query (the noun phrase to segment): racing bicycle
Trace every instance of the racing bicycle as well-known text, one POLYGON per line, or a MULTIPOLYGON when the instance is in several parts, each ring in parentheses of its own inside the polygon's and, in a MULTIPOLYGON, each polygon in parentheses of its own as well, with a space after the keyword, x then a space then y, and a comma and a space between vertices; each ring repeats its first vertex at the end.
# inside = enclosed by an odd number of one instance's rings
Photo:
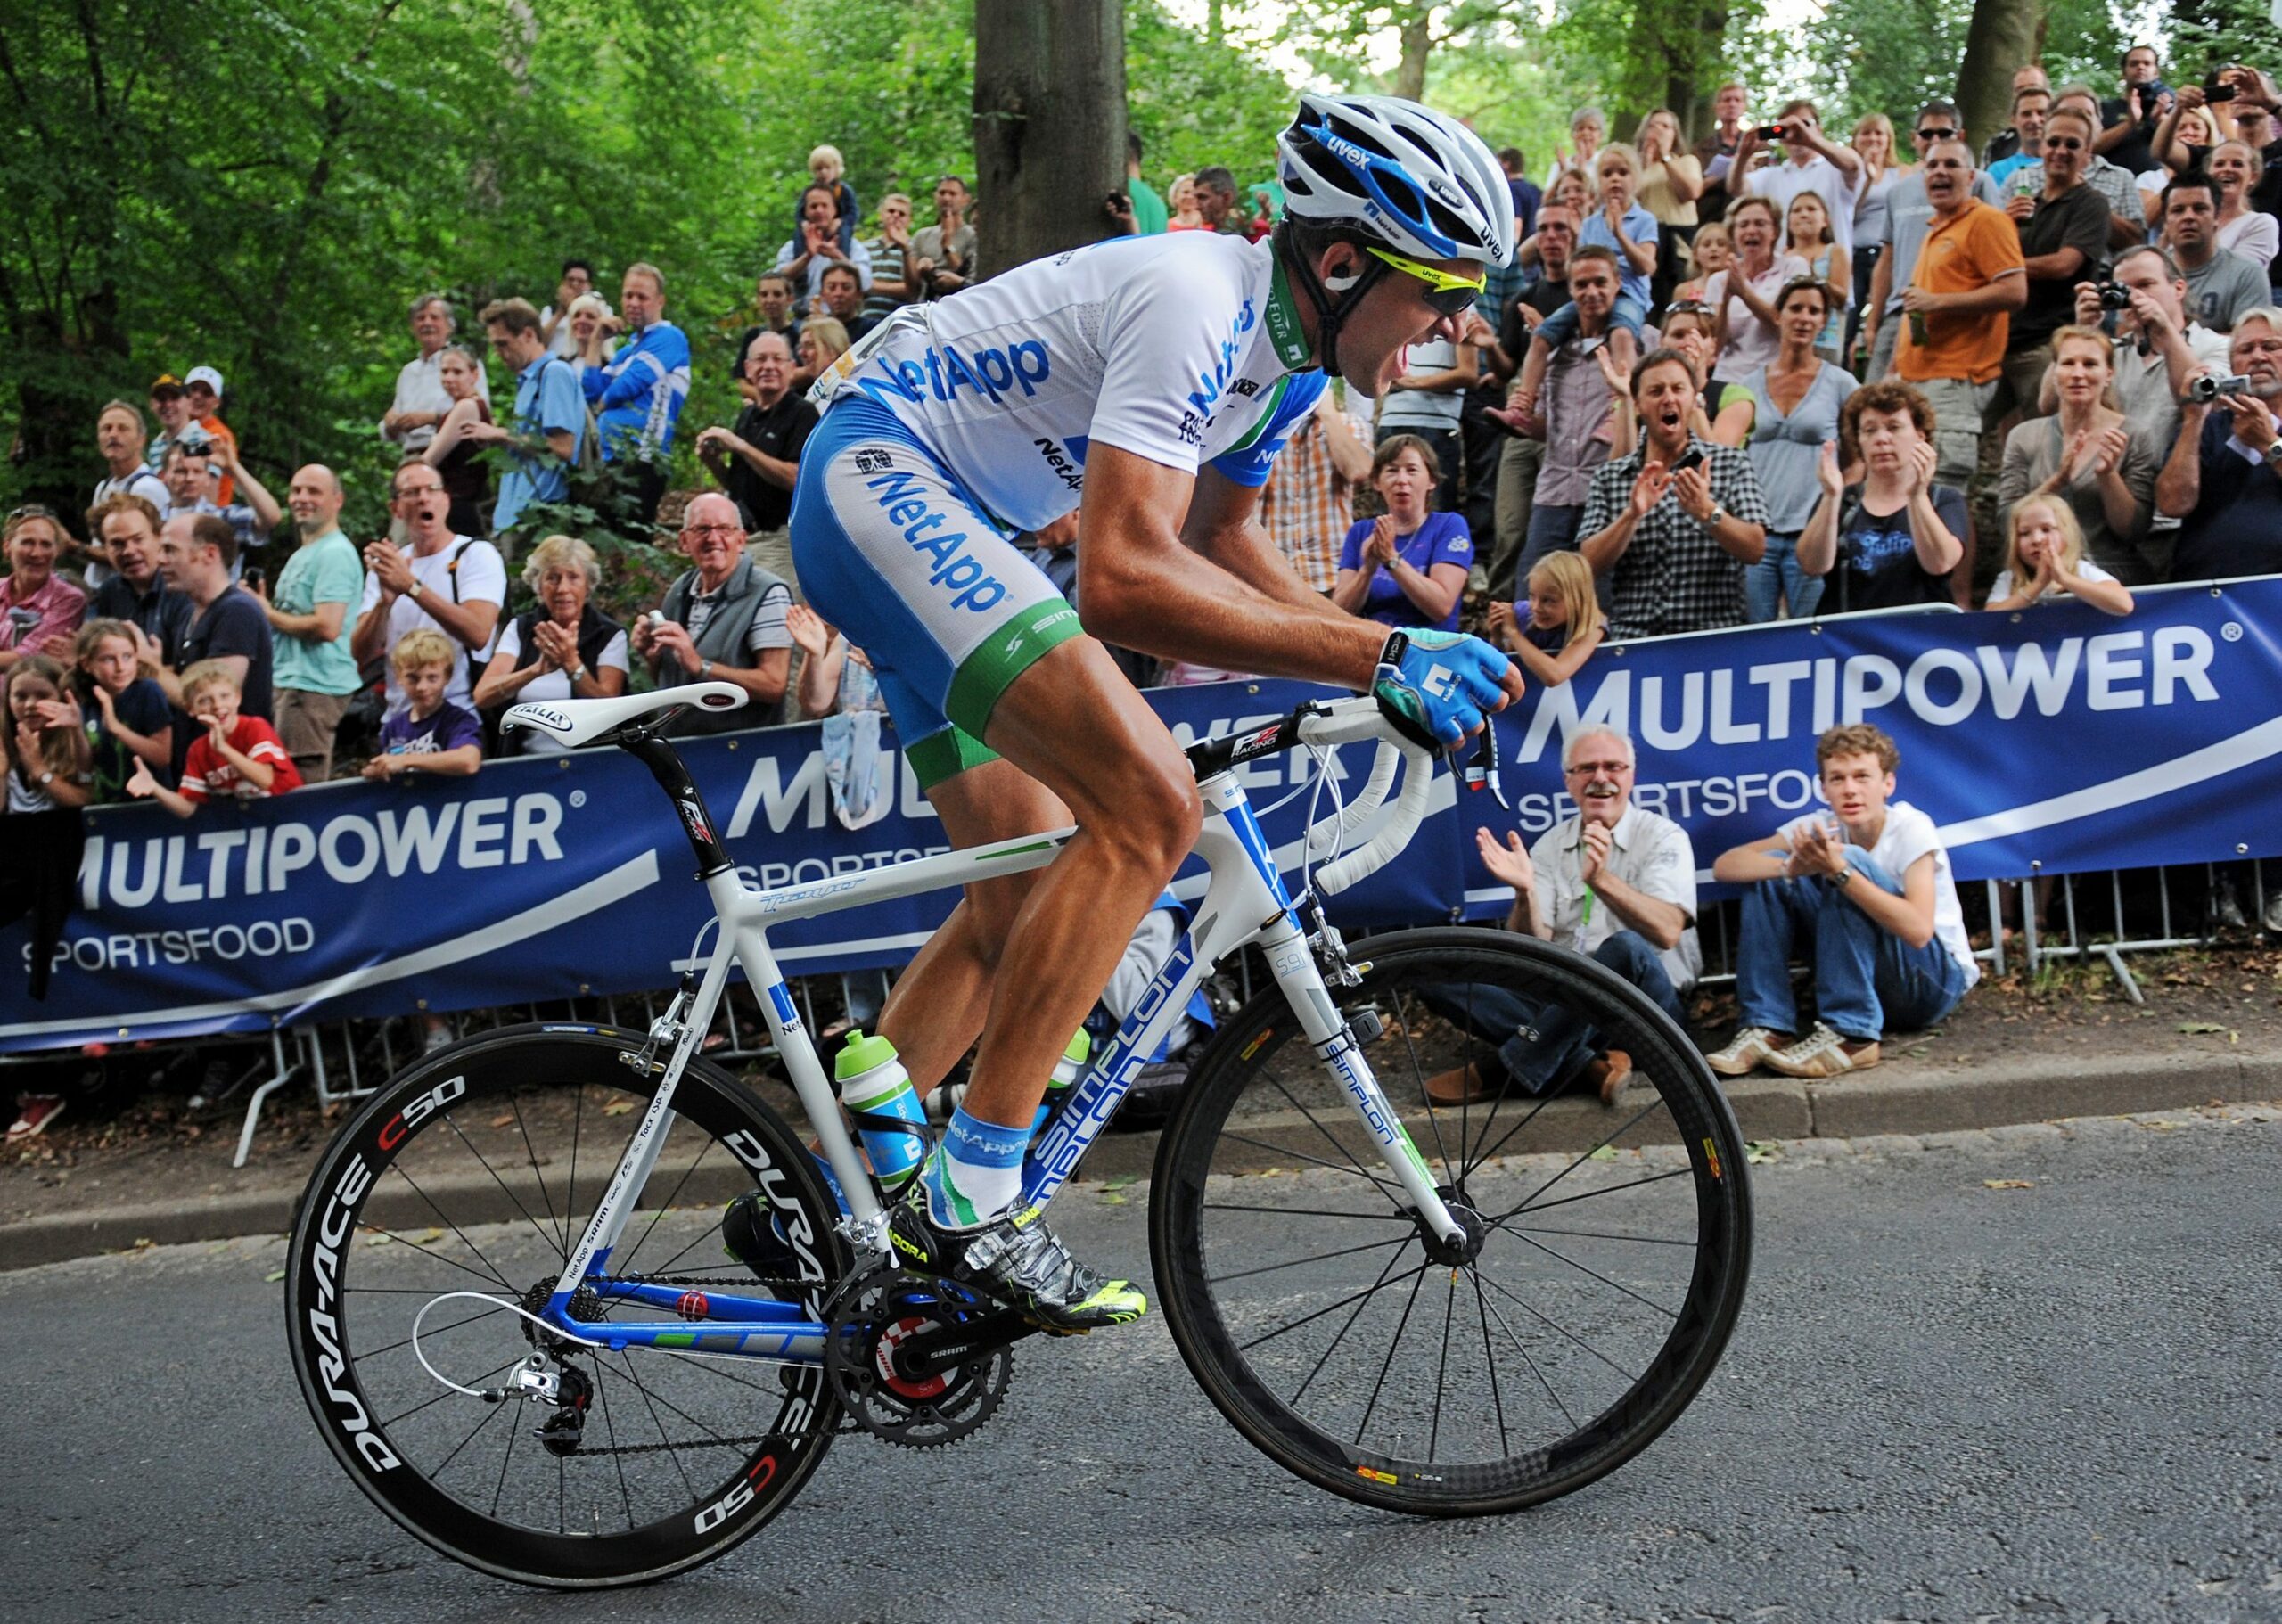
MULTIPOLYGON (((1209 1399, 1260 1451, 1311 1484, 1390 1512, 1455 1517, 1505 1513, 1583 1488, 1629 1459, 1670 1426, 1707 1380, 1736 1321, 1748 1275, 1752 1218, 1743 1141, 1695 1046, 1650 1001, 1584 956, 1505 931, 1432 927, 1344 941, 1318 904, 1398 856, 1459 777, 1495 788, 1496 761, 1444 774, 1365 697, 1309 701, 1272 724, 1189 746, 1206 813, 1194 851, 1209 876, 1190 927, 1139 1003, 1032 1141, 1022 1193, 1043 1206, 1064 1185, 1203 978, 1228 955, 1256 946, 1272 981, 1211 1038, 1158 1145, 1149 1192, 1148 1240, 1165 1325, 1209 1399), (1480 1009, 1504 994, 1576 1013, 1634 1059, 1633 1088, 1614 1107, 1521 1092, 1438 1106, 1423 1083, 1514 1036, 1480 1009), (1295 898, 1245 793, 1269 756, 1305 749, 1317 759, 1295 898), (1351 804, 1340 804, 1341 745, 1378 746, 1351 804)), ((740 691, 706 683, 645 695, 516 706, 506 719, 573 744, 611 742, 641 759, 677 808, 719 930, 647 1031, 567 1021, 489 1031, 427 1055, 381 1087, 341 1126, 308 1181, 291 1233, 285 1295, 293 1366, 323 1437, 362 1490, 414 1536, 474 1569, 538 1587, 598 1587, 656 1579, 719 1556, 790 1506, 841 1434, 928 1448, 969 1437, 998 1410, 1030 1324, 1009 1306, 903 1264, 889 1242, 890 1200, 873 1180, 768 940, 774 924, 1043 866, 1072 836, 1065 829, 763 891, 745 882, 664 727, 684 706, 734 709, 740 691), (699 1049, 741 965, 809 1130, 848 1201, 845 1213, 787 1117, 699 1049), (723 1248, 724 1204, 766 1211, 784 1263, 768 1277, 723 1248)))

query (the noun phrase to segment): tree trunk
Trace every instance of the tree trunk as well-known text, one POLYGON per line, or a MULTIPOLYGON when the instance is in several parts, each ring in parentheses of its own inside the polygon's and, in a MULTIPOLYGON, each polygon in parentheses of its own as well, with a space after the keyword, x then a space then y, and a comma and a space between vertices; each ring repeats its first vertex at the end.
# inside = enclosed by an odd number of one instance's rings
POLYGON ((1414 101, 1423 100, 1428 62, 1432 43, 1431 6, 1418 4, 1404 17, 1400 26, 1400 53, 1395 75, 1393 94, 1414 101))
POLYGON ((975 0, 974 139, 978 167, 978 267, 983 275, 1099 240, 1111 234, 1104 201, 1124 185, 1127 121, 1123 12, 1118 0, 1059 0, 1050 6, 1022 0, 975 0))
POLYGON ((1976 148, 2009 125, 2012 75, 2021 66, 2041 59, 2047 21, 2047 0, 1975 0, 1960 69, 1957 98, 1966 129, 1976 148))

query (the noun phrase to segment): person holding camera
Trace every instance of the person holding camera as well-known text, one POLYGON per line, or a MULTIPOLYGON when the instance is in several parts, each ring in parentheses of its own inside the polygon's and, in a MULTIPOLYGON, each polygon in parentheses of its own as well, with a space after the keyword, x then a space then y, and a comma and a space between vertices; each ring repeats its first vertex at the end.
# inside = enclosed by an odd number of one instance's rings
POLYGON ((2282 572, 2282 438, 2277 435, 2277 414, 2282 404, 2282 308, 2267 306, 2243 312, 2231 336, 2229 358, 2234 375, 2220 379, 2205 368, 2190 379, 2181 407, 2181 430, 2154 488, 2157 511, 2182 521, 2171 578, 2200 580, 2282 572))
MULTIPOLYGON (((2163 249, 2147 244, 2120 255, 2106 283, 2081 282, 2076 285, 2075 325, 2099 329, 2114 317, 2114 364, 2116 391, 2127 424, 2158 446, 2168 447, 2179 431, 2179 403, 2197 369, 2224 372, 2229 348, 2226 337, 2194 319, 2188 308, 2188 287, 2181 270, 2163 249)), ((2047 414, 2058 409, 2056 381, 2048 373, 2040 399, 2039 411, 2047 414)))
POLYGON ((1813 191, 1822 199, 1829 219, 1836 256, 1851 260, 1856 201, 1866 174, 1863 159, 1852 147, 1831 141, 1820 128, 1815 103, 1801 98, 1786 104, 1776 123, 1743 131, 1734 161, 1722 181, 1730 194, 1763 196, 1773 203, 1780 218, 1787 218, 1791 201, 1802 192, 1813 191), (1780 142, 1786 154, 1785 161, 1753 169, 1753 160, 1768 144, 1780 142))

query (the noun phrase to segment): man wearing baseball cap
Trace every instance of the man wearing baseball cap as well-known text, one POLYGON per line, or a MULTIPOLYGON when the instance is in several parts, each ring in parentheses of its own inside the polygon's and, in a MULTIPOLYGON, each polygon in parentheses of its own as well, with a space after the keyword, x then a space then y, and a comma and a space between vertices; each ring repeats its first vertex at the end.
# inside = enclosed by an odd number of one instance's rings
MULTIPOLYGON (((226 467, 238 462, 239 447, 233 431, 218 417, 219 402, 224 390, 224 379, 218 370, 206 365, 192 368, 182 382, 193 422, 204 431, 207 438, 227 454, 217 457, 218 465, 226 467)), ((228 507, 234 495, 234 480, 224 473, 212 497, 218 506, 228 507)))

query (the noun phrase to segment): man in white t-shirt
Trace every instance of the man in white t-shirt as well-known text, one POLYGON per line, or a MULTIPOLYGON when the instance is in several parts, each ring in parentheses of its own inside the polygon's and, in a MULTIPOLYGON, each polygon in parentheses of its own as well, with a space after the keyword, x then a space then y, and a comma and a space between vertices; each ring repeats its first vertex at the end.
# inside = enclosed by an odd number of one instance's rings
POLYGON ((1745 887, 1736 962, 1742 1025, 1729 1045, 1706 1058, 1715 1072, 1741 1077, 1761 1064, 1789 1076, 1819 1079, 1876 1065, 1884 1029, 1920 1029, 1943 1020, 1978 978, 1946 853, 1931 818, 1908 803, 1892 800, 1900 754, 1890 737, 1873 726, 1858 723, 1834 727, 1818 738, 1816 754, 1828 812, 1810 812, 1785 824, 1773 837, 1740 844, 1716 859, 1714 879, 1745 887), (1811 960, 1818 1020, 1802 1037, 1789 969, 1794 944, 1811 960))
MULTIPOLYGON (((1670 820, 1631 804, 1636 752, 1624 734, 1596 726, 1571 736, 1564 750, 1564 783, 1579 811, 1555 825, 1524 852, 1519 834, 1477 830, 1477 846, 1488 872, 1514 891, 1506 927, 1586 954, 1639 989, 1677 1022, 1686 1023, 1681 997, 1700 975, 1695 855, 1687 832, 1670 820)), ((1427 999, 1441 1013, 1498 1044, 1495 1066, 1512 1082, 1539 1096, 1579 1080, 1614 1105, 1633 1065, 1624 1050, 1602 1047, 1599 1033, 1573 1009, 1552 998, 1526 998, 1503 988, 1456 986, 1436 989, 1427 999)), ((1479 1062, 1425 1079, 1424 1093, 1436 1104, 1457 1104, 1484 1097, 1499 1087, 1479 1062)))
MULTIPOLYGON (((351 649, 361 667, 385 657, 405 634, 423 625, 439 630, 454 644, 455 662, 445 696, 448 702, 472 710, 471 657, 482 658, 493 639, 507 595, 506 570, 498 551, 488 541, 454 534, 445 520, 450 504, 437 470, 416 459, 400 465, 391 481, 391 509, 405 526, 405 548, 383 538, 363 549, 367 574, 351 649)), ((388 715, 404 708, 405 695, 391 660, 388 677, 388 715)))
POLYGON ((1755 127, 1744 129, 1724 184, 1731 196, 1755 195, 1768 198, 1777 208, 1779 222, 1787 222, 1790 203, 1801 192, 1814 191, 1822 200, 1830 223, 1836 262, 1848 262, 1851 257, 1854 208, 1864 174, 1861 158, 1851 147, 1831 141, 1821 129, 1815 103, 1802 99, 1787 103, 1778 119, 1786 161, 1753 169, 1751 160, 1764 144, 1755 127))

